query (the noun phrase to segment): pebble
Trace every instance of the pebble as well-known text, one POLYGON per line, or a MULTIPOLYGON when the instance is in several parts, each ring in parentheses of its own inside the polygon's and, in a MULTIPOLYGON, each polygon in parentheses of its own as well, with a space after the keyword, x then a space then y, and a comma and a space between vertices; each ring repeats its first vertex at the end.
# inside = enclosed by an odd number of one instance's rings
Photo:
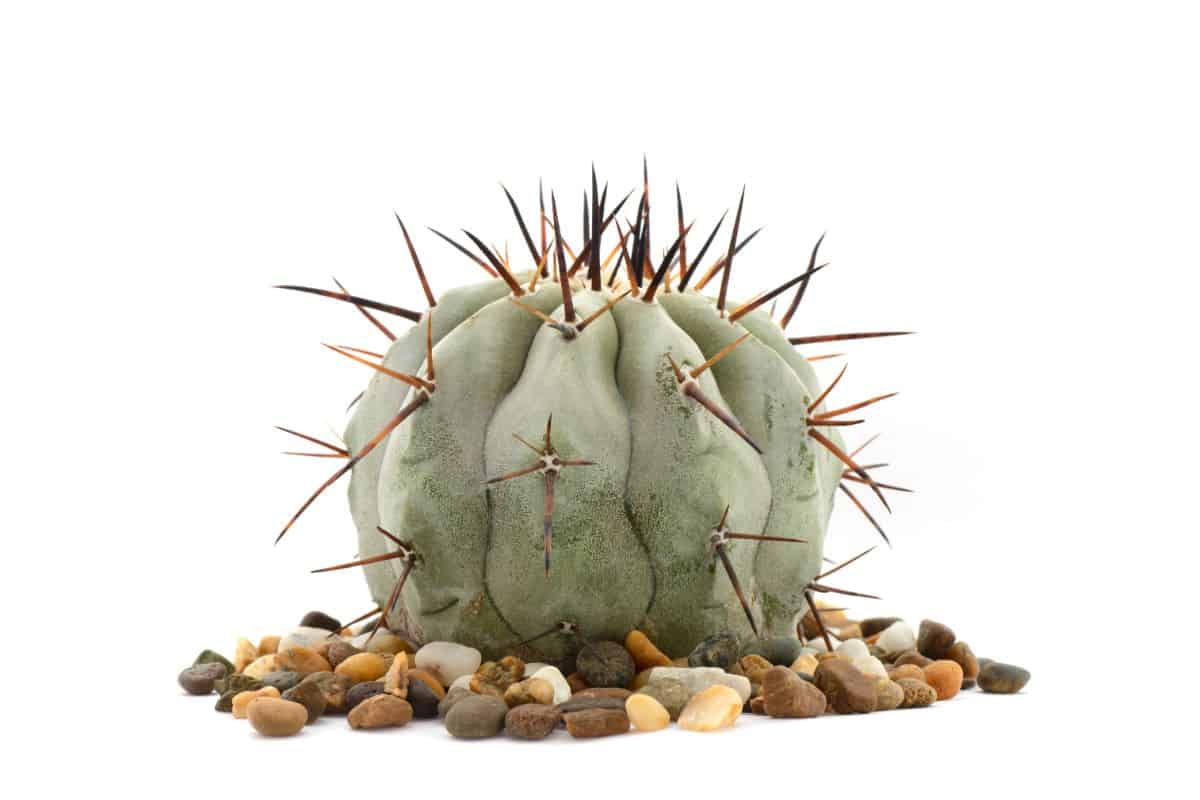
POLYGON ((346 695, 345 704, 345 708, 347 712, 351 712, 357 705, 371 697, 381 694, 385 692, 384 681, 371 681, 356 684, 349 689, 346 695))
POLYGON ((352 686, 348 678, 326 671, 311 674, 305 677, 297 687, 306 684, 315 684, 321 692, 326 701, 326 705, 329 710, 343 711, 345 707, 346 694, 352 686))
POLYGON ((403 726, 413 719, 414 713, 412 706, 405 700, 387 693, 382 693, 367 698, 355 706, 348 714, 348 723, 352 729, 373 729, 403 726))
POLYGON ((620 709, 604 708, 594 708, 565 714, 564 719, 568 733, 574 738, 594 738, 620 734, 628 732, 630 728, 630 721, 625 712, 623 705, 620 709))
MULTIPOLYGON (((424 670, 412 669, 407 671, 406 676, 410 684, 415 681, 421 681, 437 696, 439 700, 445 697, 446 691, 437 679, 430 673, 424 670)), ((469 685, 462 687, 469 689, 469 685)))
POLYGON ((815 656, 809 653, 803 653, 789 666, 794 672, 801 673, 813 674, 815 671, 819 662, 815 656))
POLYGON ((438 708, 438 716, 444 719, 452 707, 458 702, 465 698, 475 696, 468 688, 462 687, 452 687, 443 699, 439 701, 438 708))
POLYGON ((686 687, 690 695, 694 695, 716 685, 722 685, 733 689, 741 698, 743 703, 747 702, 751 695, 751 681, 745 676, 729 674, 719 668, 707 667, 698 668, 660 667, 653 669, 647 686, 648 687, 663 679, 675 679, 686 687))
POLYGON ((671 720, 677 720, 682 710, 693 693, 681 682, 672 678, 664 678, 652 685, 648 685, 638 691, 637 694, 648 696, 660 703, 667 710, 671 720))
POLYGON ((851 639, 843 642, 835 648, 835 653, 839 656, 846 658, 852 661, 855 659, 869 657, 870 655, 869 649, 864 641, 857 639, 851 639))
POLYGON ((773 666, 772 662, 760 655, 752 655, 744 656, 738 660, 736 671, 732 670, 733 674, 739 674, 743 675, 751 681, 753 694, 753 686, 761 683, 763 674, 773 666))
POLYGON ((742 655, 757 655, 767 660, 771 665, 788 666, 800 656, 803 645, 797 638, 787 637, 775 637, 764 639, 755 639, 742 650, 742 655))
POLYGON ((473 677, 473 673, 470 675, 463 675, 453 681, 447 688, 447 690, 459 688, 470 690, 470 684, 473 677))
POLYGON ((216 682, 225 676, 226 670, 224 664, 214 661, 194 665, 183 670, 178 677, 179 684, 187 693, 195 695, 206 695, 212 693, 216 682))
POLYGON ((671 666, 671 659, 659 650, 657 646, 642 632, 638 630, 631 630, 624 640, 624 647, 632 657, 638 671, 658 666, 671 666))
POLYGON ((862 620, 858 623, 863 637, 867 638, 884 631, 895 623, 901 620, 897 617, 873 617, 862 620))
POLYGON ((510 709, 524 704, 552 705, 554 697, 554 687, 546 680, 539 678, 529 678, 510 685, 504 693, 503 699, 510 709))
POLYGON ((305 647, 289 647, 280 651, 277 656, 279 668, 303 673, 331 672, 332 668, 328 661, 311 648, 305 647))
POLYGON ((264 684, 261 680, 252 677, 239 674, 231 674, 219 680, 215 683, 215 689, 220 693, 224 694, 230 691, 237 692, 262 688, 264 684))
POLYGON ((503 697, 507 689, 520 680, 524 674, 525 666, 522 660, 514 656, 507 656, 496 662, 490 661, 482 663, 475 671, 469 685, 471 690, 478 694, 487 694, 497 697, 503 697))
POLYGON ((295 735, 306 725, 308 713, 303 705, 279 698, 271 697, 261 697, 254 700, 247 708, 247 715, 250 723, 259 734, 266 736, 277 737, 295 735))
POLYGON ((961 690, 966 691, 975 688, 976 684, 976 679, 968 678, 964 677, 962 685, 961 690))
POLYGON ((985 692, 1007 694, 1019 692, 1027 683, 1031 676, 1029 671, 1017 666, 994 661, 990 661, 987 665, 982 668, 976 678, 979 688, 985 692))
POLYGON ((329 662, 335 669, 341 662, 354 655, 364 652, 366 652, 344 640, 339 640, 332 643, 326 651, 325 656, 329 662))
POLYGON ((588 642, 579 652, 576 659, 577 669, 587 684, 593 687, 627 687, 632 681, 636 671, 634 659, 620 643, 609 641, 588 642))
POLYGON ((451 642, 429 642, 419 649, 415 656, 415 667, 428 671, 444 686, 450 685, 458 678, 465 675, 469 676, 475 673, 482 663, 481 653, 474 648, 451 642))
POLYGON ((555 666, 547 666, 540 669, 530 677, 539 678, 549 682, 554 689, 554 695, 553 699, 555 704, 565 702, 572 694, 571 689, 566 679, 561 672, 555 666))
POLYGON ((932 663, 933 659, 925 657, 915 650, 907 651, 896 658, 893 662, 893 666, 902 666, 908 664, 914 665, 923 669, 927 665, 932 663))
POLYGON ((239 673, 243 672, 246 666, 258 658, 257 649, 255 645, 245 638, 238 638, 235 646, 234 665, 234 672, 239 673))
POLYGON ((235 671, 233 663, 217 652, 209 649, 200 652, 193 662, 193 666, 197 666, 210 663, 221 663, 225 668, 225 674, 232 675, 235 671))
POLYGON ((823 692, 815 686, 801 679, 790 669, 785 667, 775 666, 768 670, 764 676, 762 684, 762 701, 763 711, 769 716, 779 718, 804 718, 820 716, 826 709, 827 701, 823 692))
POLYGON ((900 707, 905 697, 904 689, 896 682, 886 678, 876 681, 876 711, 892 710, 900 707))
POLYGON ((604 709, 624 709, 625 698, 598 696, 586 696, 574 695, 563 703, 556 706, 561 713, 566 714, 587 710, 604 709))
POLYGON ((265 686, 257 690, 244 691, 240 692, 233 697, 231 705, 232 716, 236 719, 245 719, 247 715, 246 709, 252 701, 260 697, 280 697, 279 691, 273 687, 265 686))
MULTIPOLYGON (((319 685, 314 682, 306 682, 302 682, 283 693, 283 699, 298 703, 305 707, 308 715, 306 725, 315 722, 324 713, 329 704, 324 693, 319 685)), ((343 703, 344 708, 348 698, 343 703)))
POLYGON ((955 633, 947 626, 932 620, 926 619, 920 623, 917 641, 917 650, 923 655, 934 660, 943 659, 955 641, 955 633))
POLYGON ((961 688, 963 677, 962 667, 955 662, 947 659, 935 661, 924 668, 925 682, 936 690, 938 700, 947 700, 956 696, 961 688))
POLYGON ((277 653, 281 637, 277 635, 266 635, 261 638, 257 647, 257 654, 260 656, 273 654, 277 653))
MULTIPOLYGON (((428 719, 437 717, 439 702, 441 697, 425 679, 416 678, 409 681, 406 699, 412 707, 414 716, 420 719, 428 719)), ((442 691, 439 684, 436 691, 442 691)))
POLYGON ((406 640, 388 631, 381 630, 373 634, 369 631, 352 638, 349 642, 354 646, 367 651, 383 654, 396 654, 402 652, 411 654, 416 652, 416 648, 406 640))
POLYGON ((533 676, 533 674, 542 668, 550 665, 543 662, 526 662, 523 678, 528 678, 533 676))
POLYGON ((902 620, 897 620, 881 632, 875 643, 887 654, 899 653, 916 648, 917 640, 910 626, 902 620))
POLYGON ((830 707, 839 713, 866 713, 875 710, 875 681, 862 673, 849 661, 839 658, 832 658, 821 662, 815 674, 816 685, 826 696, 830 707))
POLYGON ((581 674, 577 672, 572 672, 566 676, 567 682, 573 694, 589 688, 586 682, 581 674))
POLYGON ((406 698, 409 684, 408 671, 409 673, 407 654, 399 653, 394 656, 383 677, 384 690, 393 695, 402 698, 406 698))
POLYGON ((907 678, 924 681, 924 669, 914 664, 905 664, 900 666, 888 669, 888 678, 894 681, 903 678, 907 678))
POLYGON ((712 685, 694 695, 688 702, 680 714, 678 724, 681 729, 702 732, 708 732, 732 726, 742 711, 743 706, 746 701, 737 691, 725 685, 712 685))
POLYGON ((631 694, 625 701, 625 712, 632 727, 640 732, 650 732, 664 729, 670 724, 671 716, 667 709, 655 698, 646 694, 631 694))
POLYGON ((347 677, 354 683, 373 681, 382 678, 388 670, 388 665, 382 656, 376 653, 366 652, 352 655, 345 659, 333 670, 335 674, 347 677))
POLYGON ((873 656, 867 656, 854 659, 852 663, 857 669, 865 675, 875 678, 887 678, 887 669, 879 659, 873 656))
POLYGON ((546 738, 556 727, 561 717, 560 713, 551 705, 534 703, 517 706, 508 711, 504 723, 504 728, 507 735, 514 738, 528 740, 538 740, 546 738))
POLYGON ((472 694, 454 703, 450 708, 444 719, 446 730, 457 738, 470 739, 485 738, 498 734, 503 728, 508 709, 503 700, 497 697, 472 694))
POLYGON ((900 708, 922 708, 933 704, 937 698, 936 691, 923 681, 907 678, 900 678, 894 682, 902 689, 904 696, 900 708))
POLYGON ((311 611, 306 613, 299 623, 300 627, 317 628, 336 633, 342 629, 342 624, 336 619, 329 615, 319 611, 311 611))
POLYGON ((299 627, 285 634, 278 643, 276 651, 278 653, 284 650, 297 647, 303 647, 315 650, 320 645, 329 643, 332 636, 331 632, 322 628, 308 627, 299 627))
POLYGON ((270 674, 279 670, 278 656, 274 654, 270 654, 258 657, 252 661, 243 668, 242 673, 257 678, 261 679, 270 674))
POLYGON ((967 642, 957 641, 948 651, 945 657, 958 663, 963 670, 964 679, 974 679, 978 676, 980 668, 979 663, 967 642))
POLYGON ((692 650, 688 657, 688 666, 695 667, 714 667, 726 670, 733 666, 737 661, 740 654, 740 646, 736 637, 729 634, 718 634, 704 639, 692 650))
POLYGON ((299 673, 292 671, 274 671, 263 676, 261 680, 266 685, 273 686, 281 692, 285 692, 295 686, 302 680, 303 676, 299 673))

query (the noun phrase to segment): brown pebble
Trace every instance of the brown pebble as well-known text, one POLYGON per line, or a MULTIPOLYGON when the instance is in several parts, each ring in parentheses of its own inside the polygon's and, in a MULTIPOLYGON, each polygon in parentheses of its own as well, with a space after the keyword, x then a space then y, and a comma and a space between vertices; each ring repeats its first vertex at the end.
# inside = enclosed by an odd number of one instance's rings
POLYGON ((907 678, 924 681, 924 672, 923 668, 915 664, 909 663, 902 665, 893 667, 888 670, 888 678, 894 681, 900 678, 907 678))
POLYGON ((899 684, 892 680, 884 678, 878 680, 876 684, 876 711, 892 710, 900 707, 904 699, 904 690, 899 684))
POLYGON ((894 623, 901 620, 897 617, 872 617, 859 622, 860 629, 864 638, 873 636, 885 630, 894 623))
POLYGON ((985 692, 1009 694, 1019 692, 1027 683, 1031 676, 1029 671, 1014 665, 991 661, 982 668, 977 678, 978 687, 985 692))
POLYGON ((928 658, 915 650, 909 650, 899 655, 893 662, 893 666, 902 666, 908 664, 912 664, 923 669, 927 665, 932 663, 933 659, 928 658))
POLYGON ((509 708, 527 704, 548 705, 553 704, 554 688, 547 680, 539 678, 529 678, 513 684, 505 691, 503 698, 509 708))
POLYGON ((332 667, 328 661, 311 648, 301 647, 289 647, 278 654, 278 665, 281 670, 285 670, 306 673, 332 672, 332 667))
POLYGON ((293 735, 301 730, 307 722, 308 713, 303 705, 276 697, 257 697, 247 708, 247 716, 250 723, 258 733, 265 736, 278 737, 293 735))
POLYGON ((593 708, 565 714, 564 718, 568 733, 575 738, 591 738, 607 736, 625 733, 630 729, 630 721, 623 707, 619 709, 607 708, 593 708))
POLYGON ((485 662, 477 669, 470 682, 470 689, 477 694, 494 696, 501 699, 509 687, 521 679, 525 670, 525 664, 521 659, 514 656, 506 656, 497 662, 491 661, 485 662))
POLYGON ((950 648, 955 642, 955 632, 945 625, 929 619, 921 620, 918 633, 917 650, 923 655, 934 660, 944 659, 950 648))
POLYGON ((345 709, 346 694, 353 684, 346 676, 335 675, 332 671, 325 671, 310 674, 303 679, 301 683, 315 684, 324 696, 328 710, 341 711, 345 709))
POLYGON ((951 699, 958 693, 962 685, 963 673, 962 667, 954 661, 943 659, 934 662, 924 668, 925 682, 935 689, 939 701, 951 699))
POLYGON ((268 635, 261 638, 257 647, 257 656, 263 656, 276 654, 281 637, 277 635, 268 635))
POLYGON ((573 672, 566 676, 567 683, 573 694, 586 690, 588 686, 582 675, 578 672, 573 672))
POLYGON ((825 695, 831 708, 839 713, 866 713, 875 710, 876 692, 873 679, 866 676, 849 661, 843 658, 825 659, 820 663, 815 674, 816 685, 825 695))
POLYGON ((413 719, 413 707, 405 700, 387 693, 382 693, 369 697, 358 704, 348 713, 348 721, 352 729, 370 729, 402 726, 413 719))
POLYGON ((505 733, 510 737, 529 740, 537 740, 545 738, 554 730, 561 718, 561 714, 552 706, 544 704, 524 704, 510 709, 505 718, 505 733))
POLYGON ((975 679, 978 675, 980 667, 976 657, 968 644, 962 641, 958 641, 947 650, 946 658, 954 661, 962 667, 964 679, 975 679))
POLYGON ((617 698, 622 700, 626 699, 633 693, 627 689, 616 687, 593 687, 584 689, 577 692, 573 693, 572 698, 583 697, 602 697, 617 698))
POLYGON ((771 717, 784 718, 798 718, 815 717, 824 713, 827 703, 827 698, 820 688, 801 679, 790 668, 775 666, 764 672, 762 684, 763 711, 771 717))
POLYGON ((283 693, 283 699, 299 703, 305 707, 308 715, 306 724, 310 724, 316 721, 325 711, 328 704, 321 688, 315 683, 303 681, 283 693))
POLYGON ((336 668, 343 661, 352 656, 365 651, 345 641, 338 640, 329 644, 325 652, 325 657, 332 667, 336 668))
POLYGON ((903 691, 904 697, 900 708, 919 708, 928 706, 933 704, 937 698, 936 691, 930 686, 922 681, 908 678, 902 678, 896 681, 903 691))

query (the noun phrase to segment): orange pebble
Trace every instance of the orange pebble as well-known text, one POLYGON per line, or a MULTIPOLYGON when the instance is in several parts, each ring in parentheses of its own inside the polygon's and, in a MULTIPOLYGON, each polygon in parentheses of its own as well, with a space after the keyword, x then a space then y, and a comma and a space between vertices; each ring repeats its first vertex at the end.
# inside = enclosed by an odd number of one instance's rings
POLYGON ((637 669, 641 670, 659 666, 671 666, 671 659, 661 652, 645 634, 637 630, 631 630, 625 639, 624 646, 633 658, 637 669))
POLYGON ((963 669, 957 662, 950 660, 936 660, 924 668, 924 675, 925 681, 936 690, 938 701, 951 699, 959 692, 963 679, 963 669))

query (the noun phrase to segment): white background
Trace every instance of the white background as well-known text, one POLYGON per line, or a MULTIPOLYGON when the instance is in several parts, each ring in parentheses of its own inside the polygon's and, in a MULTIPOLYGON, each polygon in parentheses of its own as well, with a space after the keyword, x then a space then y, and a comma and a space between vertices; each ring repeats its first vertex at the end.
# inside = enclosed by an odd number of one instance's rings
MULTIPOLYGON (((10 620, 4 661, 7 783, 27 795, 117 787, 128 795, 272 797, 370 789, 427 797, 506 793, 800 792, 885 796, 1175 788, 1183 739, 1167 732, 1195 710, 1192 488, 1198 187, 1195 23, 1183 4, 587 4, 209 4, 8 4, 0 16, 0 245, 4 276, 5 441, 3 598, 10 620), (453 743, 435 723, 364 736, 331 719, 289 741, 266 741, 176 689, 173 677, 199 649, 284 630, 312 607, 350 618, 370 606, 359 575, 311 576, 306 570, 354 556, 355 545, 341 489, 321 499, 278 548, 271 543, 280 525, 330 468, 328 461, 286 460, 274 423, 328 434, 367 376, 319 347, 320 340, 381 347, 384 340, 348 307, 268 289, 279 281, 326 285, 332 273, 360 294, 418 307, 421 299, 391 211, 406 216, 437 291, 477 277, 477 269, 422 229, 468 227, 525 254, 497 183, 504 180, 532 215, 538 177, 559 191, 572 230, 591 162, 619 195, 636 184, 645 153, 661 211, 677 178, 704 230, 747 183, 745 227, 768 226, 738 261, 733 285, 744 296, 796 275, 822 230, 832 267, 815 278, 793 333, 908 327, 919 336, 843 346, 852 356, 841 399, 900 389, 869 416, 895 480, 918 488, 885 520, 895 543, 846 571, 846 583, 886 598, 854 609, 948 622, 981 654, 1028 666, 1034 678, 1020 697, 967 696, 927 711, 790 722, 742 721, 734 732, 708 737, 673 732, 590 743, 453 743)), ((829 552, 843 558, 875 541, 864 520, 839 506, 829 552)))

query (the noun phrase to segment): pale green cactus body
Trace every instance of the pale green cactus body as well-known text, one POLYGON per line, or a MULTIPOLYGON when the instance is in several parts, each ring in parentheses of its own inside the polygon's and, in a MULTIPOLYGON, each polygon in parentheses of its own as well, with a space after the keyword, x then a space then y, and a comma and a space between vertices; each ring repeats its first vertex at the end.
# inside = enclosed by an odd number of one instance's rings
MULTIPOLYGON (((819 571, 826 527, 843 465, 807 436, 807 408, 819 391, 814 373, 770 318, 756 310, 733 323, 719 315, 711 300, 693 292, 663 294, 650 304, 630 296, 570 339, 511 301, 507 285, 499 279, 445 292, 431 311, 437 386, 427 401, 354 468, 349 496, 364 559, 395 547, 375 530, 378 524, 411 543, 419 557, 390 620, 427 640, 452 639, 496 655, 567 620, 589 638, 619 638, 639 626, 670 654, 685 654, 703 637, 726 630, 746 640, 753 633, 727 575, 714 558, 709 538, 728 505, 728 530, 805 539, 806 544, 731 539, 724 546, 763 634, 792 636, 805 604, 803 589, 819 571), (545 480, 539 472, 489 486, 486 480, 530 466, 538 458, 512 434, 539 444, 549 416, 553 416, 553 445, 561 458, 595 462, 556 471, 551 569, 545 574, 542 545, 545 480), (666 355, 686 369, 697 366, 748 331, 754 335, 696 379, 704 394, 738 421, 762 454, 682 392, 666 355)), ((417 391, 388 376, 376 373, 356 408, 344 440, 357 453, 417 391)), ((424 374, 425 318, 391 345, 383 364, 402 373, 424 374)), ((383 606, 404 564, 398 560, 365 566, 372 595, 383 606)), ((562 320, 560 286, 549 281, 519 301, 562 320)), ((577 286, 572 294, 578 315, 588 316, 613 296, 577 286)), ((567 642, 551 636, 536 644, 549 658, 561 655, 567 642)), ((825 433, 840 446, 836 430, 825 433)))

